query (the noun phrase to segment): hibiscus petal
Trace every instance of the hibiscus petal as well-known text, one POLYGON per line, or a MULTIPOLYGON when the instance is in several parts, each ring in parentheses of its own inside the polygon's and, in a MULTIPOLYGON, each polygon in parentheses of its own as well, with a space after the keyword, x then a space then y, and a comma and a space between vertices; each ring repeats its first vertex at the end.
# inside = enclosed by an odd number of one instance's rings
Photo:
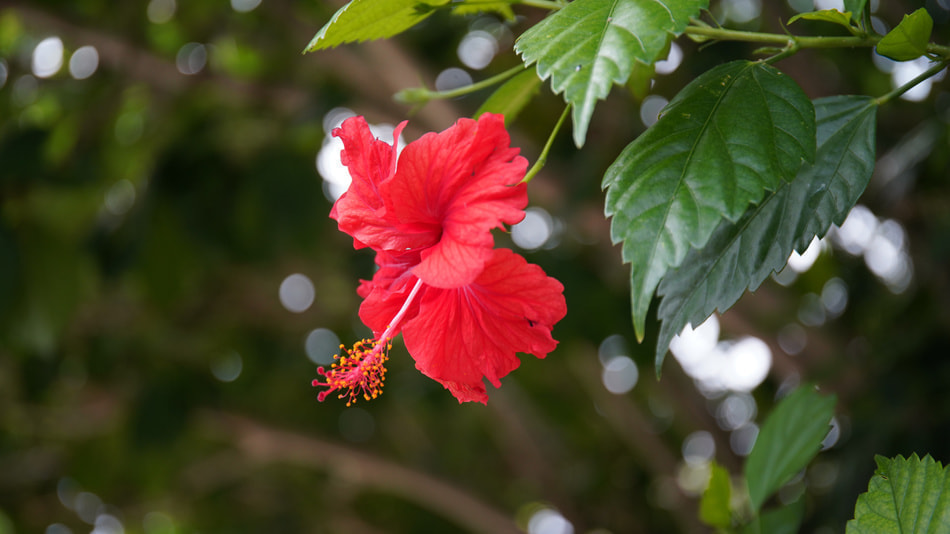
POLYGON ((500 386, 500 379, 519 366, 518 352, 529 353, 543 359, 558 343, 550 336, 553 325, 567 314, 562 284, 544 273, 542 269, 507 249, 496 249, 477 278, 468 286, 450 289, 425 287, 416 313, 402 327, 405 344, 421 372, 443 384, 461 402, 470 401, 487 402, 483 378, 487 378, 495 387, 500 386))
POLYGON ((527 167, 527 160, 518 155, 519 149, 510 147, 510 140, 501 115, 485 114, 478 120, 462 119, 443 132, 427 134, 407 146, 401 154, 395 176, 381 187, 387 210, 402 223, 405 230, 427 235, 437 232, 436 242, 422 253, 422 260, 413 272, 429 286, 444 288, 462 287, 476 278, 491 255, 493 240, 490 229, 522 221, 527 203, 526 185, 520 183, 527 167))
POLYGON ((337 221, 339 229, 354 237, 354 248, 372 247, 377 250, 389 248, 394 249, 407 247, 402 231, 396 228, 399 220, 388 214, 380 189, 381 185, 392 178, 396 169, 398 137, 407 122, 400 123, 393 132, 394 141, 391 145, 375 138, 364 118, 360 116, 347 119, 332 133, 343 141, 344 148, 341 152, 341 161, 347 168, 352 180, 348 190, 335 202, 329 216, 337 221))

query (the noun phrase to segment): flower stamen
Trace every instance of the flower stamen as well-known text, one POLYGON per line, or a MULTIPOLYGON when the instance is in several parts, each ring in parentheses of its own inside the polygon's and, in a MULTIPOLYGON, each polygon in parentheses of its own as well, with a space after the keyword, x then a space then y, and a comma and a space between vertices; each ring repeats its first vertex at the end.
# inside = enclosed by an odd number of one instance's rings
POLYGON ((365 339, 358 341, 351 349, 345 349, 344 345, 340 345, 341 353, 334 356, 334 361, 328 370, 322 366, 317 369, 317 373, 326 379, 322 383, 319 378, 312 380, 312 387, 328 387, 318 394, 318 401, 323 402, 329 394, 339 390, 338 398, 347 400, 346 406, 350 406, 361 397, 367 401, 377 398, 381 394, 385 379, 386 369, 384 365, 388 358, 388 352, 392 347, 392 339, 397 332, 398 325, 421 287, 422 283, 421 278, 416 283, 403 305, 386 329, 377 339, 365 339))

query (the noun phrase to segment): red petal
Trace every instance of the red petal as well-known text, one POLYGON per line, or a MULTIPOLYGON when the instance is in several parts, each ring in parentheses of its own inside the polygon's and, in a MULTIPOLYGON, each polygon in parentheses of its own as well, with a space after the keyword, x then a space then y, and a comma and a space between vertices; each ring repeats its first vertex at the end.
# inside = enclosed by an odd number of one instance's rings
MULTIPOLYGON (((360 116, 347 119, 332 133, 343 141, 344 148, 341 154, 341 160, 348 170, 352 180, 348 189, 335 203, 329 216, 337 220, 339 228, 353 237, 355 248, 371 247, 377 249, 392 247, 405 247, 402 231, 395 228, 399 221, 389 215, 380 191, 381 185, 391 179, 395 172, 397 141, 391 145, 375 138, 364 118, 360 116)), ((407 122, 403 122, 396 127, 393 134, 396 141, 407 122)))
POLYGON ((480 274, 470 285, 454 289, 424 288, 416 315, 404 323, 402 330, 406 346, 421 372, 443 384, 460 401, 488 401, 483 378, 487 378, 495 387, 500 386, 500 379, 520 365, 516 352, 531 353, 542 359, 558 344, 551 336, 551 329, 566 313, 563 286, 556 280, 545 275, 542 269, 507 249, 496 249, 480 274))
MULTIPOLYGON (((408 271, 410 266, 383 252, 377 254, 376 262, 379 268, 371 281, 362 281, 357 293, 364 298, 359 311, 360 318, 373 332, 375 337, 380 335, 390 324, 406 300, 417 279, 408 271)), ((415 316, 418 311, 418 295, 414 303, 404 316, 403 323, 415 316)))
POLYGON ((444 132, 427 134, 406 147, 400 157, 396 175, 381 188, 388 209, 403 225, 403 230, 436 238, 431 247, 423 251, 421 263, 414 268, 414 273, 428 285, 443 288, 457 288, 470 283, 479 273, 490 256, 493 239, 489 231, 504 224, 514 224, 522 220, 527 202, 526 184, 519 184, 527 167, 527 161, 512 147, 501 115, 484 114, 479 120, 462 119, 444 132))

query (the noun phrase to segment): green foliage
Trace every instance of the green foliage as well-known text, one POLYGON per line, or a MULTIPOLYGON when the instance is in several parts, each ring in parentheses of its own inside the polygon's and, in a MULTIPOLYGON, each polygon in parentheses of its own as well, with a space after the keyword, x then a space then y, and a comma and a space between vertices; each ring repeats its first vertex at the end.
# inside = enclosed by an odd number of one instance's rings
POLYGON ((671 101, 656 124, 627 146, 605 174, 602 187, 607 188, 606 214, 612 217, 611 236, 615 243, 623 242, 623 260, 631 264, 631 298, 634 322, 638 338, 643 336, 646 314, 655 289, 668 270, 680 265, 690 248, 702 248, 723 218, 735 221, 768 190, 775 190, 784 182, 793 179, 804 160, 812 161, 815 153, 814 107, 794 81, 767 64, 736 61, 711 69, 694 80, 671 101))
POLYGON ((757 513, 766 499, 792 478, 794 474, 803 469, 819 451, 821 443, 828 432, 836 401, 834 396, 821 396, 812 387, 804 386, 784 398, 764 422, 746 462, 745 475, 752 510, 757 513))
POLYGON ((596 102, 606 97, 613 84, 626 84, 635 61, 651 64, 658 60, 672 37, 681 33, 691 18, 708 5, 708 0, 575 0, 524 33, 515 44, 515 49, 522 57, 527 67, 537 62, 537 73, 543 81, 551 77, 551 87, 557 93, 564 93, 565 101, 573 106, 574 140, 578 147, 583 146, 596 102))
POLYGON ((914 534, 950 532, 950 468, 943 466, 928 454, 922 460, 914 453, 907 459, 900 456, 891 459, 881 456, 875 456, 877 468, 868 485, 868 491, 859 496, 855 507, 854 518, 847 523, 846 534, 865 534, 891 532, 914 534))
POLYGON ((522 110, 540 90, 541 81, 532 70, 527 70, 514 76, 500 87, 481 105, 474 115, 475 118, 486 112, 504 114, 506 124, 510 124, 515 120, 522 110))
POLYGON ((459 16, 470 15, 489 12, 496 14, 506 21, 514 22, 516 18, 513 10, 511 1, 501 0, 496 1, 476 0, 463 0, 452 3, 452 13, 459 16))
POLYGON ((797 534, 805 511, 805 500, 800 498, 787 505, 767 510, 743 527, 740 534, 797 534))
POLYGON ((872 98, 857 96, 835 96, 814 101, 817 124, 817 150, 814 164, 805 163, 792 182, 783 182, 736 222, 723 221, 703 248, 690 250, 680 268, 670 271, 657 289, 661 299, 658 315, 662 322, 655 352, 656 366, 661 366, 671 340, 688 323, 695 325, 702 323, 714 310, 727 311, 747 289, 754 290, 773 272, 782 268, 793 250, 803 252, 814 236, 823 237, 833 224, 841 224, 868 184, 874 168, 876 103, 872 98))
POLYGON ((900 24, 885 35, 877 45, 876 49, 878 54, 897 61, 906 61, 916 59, 926 53, 933 27, 933 20, 925 8, 920 8, 912 13, 904 16, 900 24))
POLYGON ((709 526, 720 528, 725 528, 731 525, 732 514, 730 509, 731 489, 730 474, 726 469, 713 461, 711 465, 711 473, 709 482, 700 501, 700 519, 709 526))
POLYGON ((451 0, 352 0, 337 11, 329 22, 324 25, 305 48, 305 52, 309 52, 331 48, 345 43, 387 38, 398 34, 412 27, 432 15, 436 8, 448 4, 451 0))
POLYGON ((850 30, 851 28, 852 13, 847 11, 843 13, 835 9, 810 12, 800 13, 790 18, 788 22, 790 24, 800 19, 830 22, 844 27, 850 30))
POLYGON ((851 12, 854 20, 857 21, 861 20, 863 14, 868 0, 844 0, 844 7, 846 12, 851 12))

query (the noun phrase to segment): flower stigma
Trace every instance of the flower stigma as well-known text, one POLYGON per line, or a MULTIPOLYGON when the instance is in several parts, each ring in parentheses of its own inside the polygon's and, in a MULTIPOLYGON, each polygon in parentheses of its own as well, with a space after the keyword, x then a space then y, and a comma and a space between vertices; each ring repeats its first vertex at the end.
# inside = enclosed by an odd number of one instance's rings
POLYGON ((422 280, 418 279, 403 305, 384 332, 376 339, 364 339, 356 342, 352 348, 346 350, 344 345, 340 345, 341 353, 334 356, 335 361, 328 370, 322 366, 317 369, 317 373, 326 379, 322 383, 319 378, 312 380, 312 387, 328 387, 318 394, 318 401, 323 402, 329 394, 339 390, 338 398, 347 399, 346 406, 351 406, 361 397, 367 401, 377 398, 382 392, 386 373, 385 362, 389 359, 388 352, 392 347, 392 338, 397 334, 397 327, 422 285, 422 280), (342 355, 344 348, 346 354, 342 355))

